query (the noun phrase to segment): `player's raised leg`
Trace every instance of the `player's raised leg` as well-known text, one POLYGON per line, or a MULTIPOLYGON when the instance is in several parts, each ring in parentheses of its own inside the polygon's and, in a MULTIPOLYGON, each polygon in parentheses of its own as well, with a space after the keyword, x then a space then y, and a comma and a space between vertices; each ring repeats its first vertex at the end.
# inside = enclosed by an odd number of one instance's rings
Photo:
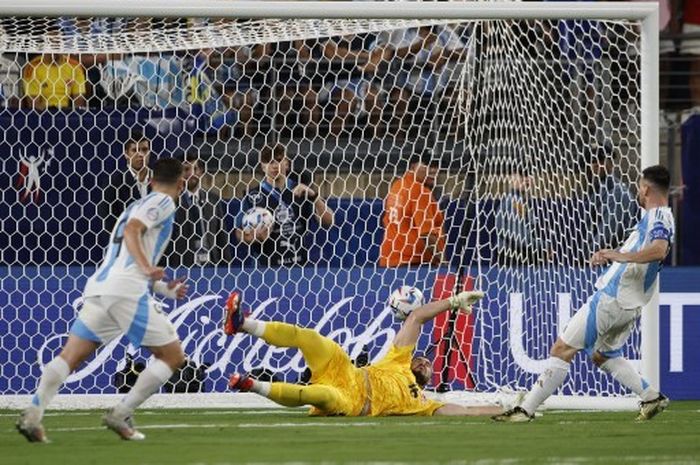
POLYGON ((534 418, 534 414, 538 407, 562 385, 568 374, 570 364, 576 353, 588 344, 592 347, 597 337, 594 318, 592 326, 589 322, 592 308, 594 317, 600 296, 596 294, 573 316, 563 334, 556 340, 550 351, 550 355, 546 367, 525 397, 521 405, 513 408, 499 415, 492 417, 495 422, 529 422, 534 418))
MULTIPOLYGON (((312 373, 321 373, 332 360, 352 366, 350 359, 340 346, 328 338, 322 336, 316 331, 281 322, 266 322, 245 317, 241 308, 240 292, 233 291, 227 301, 225 311, 224 331, 230 335, 240 332, 263 338, 269 344, 279 347, 294 347, 300 349, 308 366, 312 373)), ((286 383, 272 383, 255 380, 244 374, 233 373, 229 382, 230 389, 256 393, 285 406, 293 407, 311 405, 323 410, 333 410, 332 406, 338 403, 340 395, 334 387, 322 385, 311 385, 305 386, 286 383)))
POLYGON ((99 344, 99 340, 91 340, 78 336, 75 332, 85 328, 82 334, 89 336, 90 332, 81 321, 77 320, 66 344, 59 355, 44 366, 38 387, 32 398, 30 406, 23 410, 16 424, 17 430, 30 442, 49 442, 42 424, 42 419, 46 408, 70 374, 90 355, 95 351, 99 344))
POLYGON ((243 392, 254 392, 272 400, 280 405, 288 407, 298 407, 307 405, 311 405, 322 410, 333 410, 333 406, 337 403, 341 395, 337 390, 331 386, 323 385, 301 385, 279 382, 264 382, 258 381, 244 374, 235 373, 231 375, 229 382, 229 388, 243 392))
POLYGON ((640 410, 637 419, 639 421, 649 420, 667 408, 670 402, 666 396, 658 391, 652 388, 649 384, 638 372, 630 362, 619 354, 620 350, 613 353, 604 353, 597 351, 592 358, 594 363, 602 370, 609 374, 621 384, 629 389, 640 397, 640 410))
POLYGON ((240 331, 263 339, 268 343, 277 347, 294 347, 300 349, 309 368, 313 372, 321 371, 335 355, 346 357, 345 351, 333 341, 321 335, 316 331, 281 322, 267 322, 245 317, 241 309, 241 297, 239 292, 233 291, 226 302, 226 315, 224 323, 225 334, 232 335, 240 331))

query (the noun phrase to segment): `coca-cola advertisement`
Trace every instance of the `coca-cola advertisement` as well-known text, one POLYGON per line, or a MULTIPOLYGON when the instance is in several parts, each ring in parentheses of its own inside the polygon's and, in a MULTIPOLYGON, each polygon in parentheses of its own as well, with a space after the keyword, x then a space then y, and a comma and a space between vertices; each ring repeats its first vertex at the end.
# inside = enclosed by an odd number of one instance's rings
MULTIPOLYGON (((190 361, 206 368, 202 390, 224 393, 229 372, 263 370, 287 381, 299 381, 306 367, 299 351, 272 347, 248 335, 226 336, 221 329, 222 306, 230 290, 241 290, 245 309, 255 318, 290 322, 315 329, 338 342, 354 360, 376 361, 386 353, 400 325, 386 304, 392 289, 405 283, 423 289, 427 300, 443 296, 456 281, 450 270, 362 267, 347 269, 317 267, 288 269, 190 269, 168 270, 172 276, 186 276, 193 286, 188 297, 179 303, 163 300, 163 310, 174 324, 190 361)), ((519 276, 524 284, 535 278, 515 269, 509 279, 505 270, 472 270, 465 279, 464 286, 484 289, 488 292, 471 317, 456 320, 450 345, 447 321, 437 321, 426 325, 416 350, 435 359, 434 387, 446 380, 453 389, 495 390, 500 386, 529 386, 541 371, 549 346, 586 294, 554 285, 551 293, 534 297, 532 291, 506 292, 497 283, 519 276)), ((93 269, 78 267, 9 267, 2 270, 0 336, 3 357, 0 394, 28 394, 36 387, 42 366, 58 352, 82 303, 81 288, 93 269)), ((700 355, 688 349, 698 342, 700 331, 700 289, 692 278, 693 270, 671 269, 661 271, 660 348, 662 390, 682 399, 699 395, 700 355)), ((131 347, 125 337, 101 347, 96 355, 71 375, 61 393, 116 393, 114 374, 124 368, 128 359, 148 363, 148 351, 131 347)), ((563 392, 582 392, 591 387, 611 393, 624 393, 618 385, 597 370, 582 356, 574 360, 573 375, 564 387, 563 392)), ((639 359, 639 332, 635 333, 625 348, 625 355, 634 361, 639 359)), ((570 279, 585 283, 586 272, 568 274, 570 279)))

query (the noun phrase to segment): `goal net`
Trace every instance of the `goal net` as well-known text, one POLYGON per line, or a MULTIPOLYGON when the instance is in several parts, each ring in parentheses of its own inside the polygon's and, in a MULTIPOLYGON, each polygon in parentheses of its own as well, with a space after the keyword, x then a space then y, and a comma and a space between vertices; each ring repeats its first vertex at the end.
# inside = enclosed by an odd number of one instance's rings
MULTIPOLYGON (((229 292, 238 289, 252 315, 312 327, 337 341, 358 364, 375 362, 387 352, 399 326, 386 302, 391 291, 404 284, 419 287, 429 300, 448 297, 454 289, 482 288, 487 294, 472 316, 443 317, 426 326, 416 349, 435 359, 432 388, 476 394, 529 388, 540 373, 557 334, 592 291, 597 271, 586 264, 595 247, 614 247, 637 217, 634 186, 641 164, 641 22, 624 20, 550 20, 216 19, 4 17, 0 21, 2 196, 0 242, 0 344, 3 354, 0 399, 23 399, 35 389, 44 364, 57 354, 82 304, 81 289, 102 260, 112 227, 127 202, 148 194, 148 165, 162 156, 182 156, 189 166, 188 191, 180 198, 173 238, 163 263, 170 277, 187 277, 192 291, 183 302, 163 301, 163 308, 176 328, 190 362, 163 391, 224 393, 229 372, 241 371, 293 382, 308 379, 303 358, 295 351, 273 348, 242 334, 227 338, 220 329, 222 306, 229 292), (414 230, 398 230, 400 221, 412 222, 414 230)), ((116 394, 128 387, 149 356, 124 338, 106 344, 68 379, 60 394, 116 394)), ((628 392, 578 357, 560 394, 619 398, 628 392)), ((627 358, 640 359, 638 330, 623 349, 627 358)))

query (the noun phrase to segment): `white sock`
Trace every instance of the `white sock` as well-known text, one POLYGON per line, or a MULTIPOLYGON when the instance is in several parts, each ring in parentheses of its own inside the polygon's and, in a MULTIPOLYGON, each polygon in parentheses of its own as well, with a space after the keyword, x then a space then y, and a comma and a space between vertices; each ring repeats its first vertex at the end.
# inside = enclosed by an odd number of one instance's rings
POLYGON ((622 385, 628 388, 638 395, 644 401, 652 400, 658 397, 659 393, 650 387, 648 383, 644 380, 629 361, 623 357, 610 358, 604 363, 600 365, 601 369, 609 374, 622 385))
POLYGON ((271 382, 265 382, 261 381, 253 380, 253 383, 251 391, 268 398, 271 388, 271 382))
POLYGON ((254 336, 258 337, 262 337, 265 331, 265 322, 253 319, 246 318, 243 323, 241 329, 245 332, 254 336))
POLYGON ((173 371, 166 363, 159 359, 154 359, 143 372, 141 372, 136 382, 127 395, 123 398, 121 403, 115 407, 114 412, 116 416, 122 417, 126 418, 132 414, 134 410, 159 389, 172 375, 173 371))
POLYGON ((70 368, 68 364, 61 356, 55 358, 50 362, 44 366, 38 387, 32 399, 32 405, 38 408, 41 416, 47 406, 56 394, 59 388, 70 374, 70 368))
POLYGON ((542 373, 529 392, 520 406, 529 414, 533 415, 538 407, 562 385, 568 373, 570 363, 556 357, 551 356, 548 360, 548 365, 546 370, 542 373))

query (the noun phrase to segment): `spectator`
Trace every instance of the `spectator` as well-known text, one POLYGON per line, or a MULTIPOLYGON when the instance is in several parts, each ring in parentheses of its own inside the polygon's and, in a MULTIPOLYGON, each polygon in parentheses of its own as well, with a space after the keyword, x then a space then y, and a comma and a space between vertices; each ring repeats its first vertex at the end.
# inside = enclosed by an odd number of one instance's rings
POLYGON ((225 211, 219 195, 201 188, 201 178, 204 173, 204 166, 195 153, 190 153, 179 157, 183 164, 183 176, 186 181, 186 188, 180 198, 179 206, 176 210, 173 237, 174 239, 165 254, 168 266, 219 265, 227 263, 231 260, 231 253, 229 239, 224 222, 225 211))
POLYGON ((252 109, 258 99, 258 93, 250 79, 245 77, 244 68, 238 61, 244 61, 249 58, 261 59, 267 45, 260 45, 251 47, 240 47, 236 49, 204 49, 191 56, 187 56, 183 61, 184 72, 187 74, 186 85, 188 95, 187 99, 192 104, 193 112, 199 111, 210 118, 209 129, 217 129, 226 128, 234 124, 236 113, 240 124, 245 132, 252 116, 252 109), (250 53, 259 52, 260 54, 249 56, 246 51, 250 53))
POLYGON ((109 98, 117 103, 117 107, 145 107, 149 109, 160 110, 177 107, 187 104, 184 82, 186 78, 183 72, 182 59, 176 54, 161 53, 153 56, 125 55, 118 59, 109 60, 100 68, 100 85, 109 98))
POLYGON ((595 250, 608 248, 615 249, 622 245, 626 231, 636 225, 638 214, 638 205, 634 197, 629 190, 613 173, 613 167, 616 160, 616 155, 611 147, 603 146, 597 148, 589 158, 591 179, 590 190, 593 201, 592 222, 595 250))
POLYGON ((303 242, 303 238, 309 227, 309 220, 314 216, 323 227, 330 227, 333 223, 333 213, 316 191, 308 185, 301 183, 295 183, 287 177, 289 169, 289 163, 284 146, 278 144, 273 147, 264 147, 260 154, 260 163, 265 176, 260 185, 249 190, 242 203, 242 211, 237 223, 236 235, 237 239, 250 245, 260 266, 304 266, 309 258, 303 242), (256 207, 264 208, 273 214, 275 222, 268 228, 262 226, 255 229, 242 229, 244 214, 256 207))
POLYGON ((23 107, 44 110, 48 108, 66 109, 77 108, 86 108, 87 103, 85 97, 87 83, 84 71, 80 63, 71 59, 68 55, 60 54, 44 54, 36 57, 25 66, 23 76, 25 96, 23 100, 23 107))
MULTIPOLYGON (((319 103, 323 105, 332 104, 333 110, 330 125, 331 132, 337 134, 348 127, 353 118, 357 119, 367 117, 371 126, 375 128, 381 115, 380 96, 382 92, 377 80, 373 78, 383 54, 383 48, 374 44, 376 37, 370 34, 332 37, 321 43, 322 54, 321 63, 327 63, 330 81, 323 84, 318 96, 319 103)), ((319 62, 314 64, 319 67, 319 62)))
POLYGON ((440 102, 434 96, 441 96, 450 80, 451 72, 448 63, 460 55, 465 51, 465 46, 457 33, 448 25, 436 25, 417 28, 399 29, 381 33, 374 46, 384 48, 383 60, 391 60, 393 69, 388 75, 392 77, 391 89, 387 89, 390 93, 390 99, 394 107, 394 120, 390 125, 399 129, 402 134, 408 123, 406 113, 409 109, 409 105, 412 101, 419 106, 412 113, 423 118, 426 114, 435 113, 434 109, 430 111, 432 105, 440 102))
POLYGON ((390 267, 428 263, 438 265, 442 262, 445 243, 445 238, 443 230, 444 216, 432 194, 438 169, 437 161, 427 153, 422 156, 415 156, 410 159, 408 171, 400 178, 393 183, 386 199, 383 221, 385 228, 385 234, 380 250, 379 266, 390 267))
POLYGON ((21 69, 18 63, 19 56, 16 54, 2 54, 0 57, 0 105, 4 108, 18 108, 22 95, 21 69))
MULTIPOLYGON (((680 53, 691 57, 690 66, 690 74, 689 81, 691 102, 693 106, 700 106, 700 39, 693 38, 683 40, 680 45, 680 53)), ((696 0, 685 0, 683 7, 683 21, 682 30, 683 34, 700 34, 700 3, 696 0)))
POLYGON ((228 50, 229 54, 224 54, 221 66, 217 69, 218 79, 223 85, 223 94, 230 105, 238 112, 239 124, 245 135, 253 135, 258 127, 254 123, 254 114, 256 105, 260 102, 260 89, 265 87, 266 76, 270 68, 272 44, 242 45, 228 50))
POLYGON ((145 197, 150 192, 150 177, 151 173, 149 168, 150 148, 150 141, 140 131, 134 130, 124 145, 124 157, 126 161, 126 170, 119 171, 99 181, 103 189, 103 197, 98 205, 98 213, 103 221, 105 233, 111 232, 117 220, 128 204, 135 200, 145 197))
POLYGON ((275 60, 275 86, 273 90, 275 96, 276 106, 278 112, 273 123, 275 127, 283 129, 282 134, 289 134, 289 128, 304 127, 300 132, 312 136, 317 134, 323 108, 318 103, 320 90, 324 84, 324 74, 318 71, 321 61, 317 39, 308 39, 283 42, 276 43, 273 53, 275 60))
POLYGON ((533 179, 519 172, 509 176, 509 191, 501 200, 496 215, 497 246, 498 262, 501 266, 527 265, 543 262, 549 253, 545 249, 542 238, 543 230, 540 226, 531 198, 533 179))

